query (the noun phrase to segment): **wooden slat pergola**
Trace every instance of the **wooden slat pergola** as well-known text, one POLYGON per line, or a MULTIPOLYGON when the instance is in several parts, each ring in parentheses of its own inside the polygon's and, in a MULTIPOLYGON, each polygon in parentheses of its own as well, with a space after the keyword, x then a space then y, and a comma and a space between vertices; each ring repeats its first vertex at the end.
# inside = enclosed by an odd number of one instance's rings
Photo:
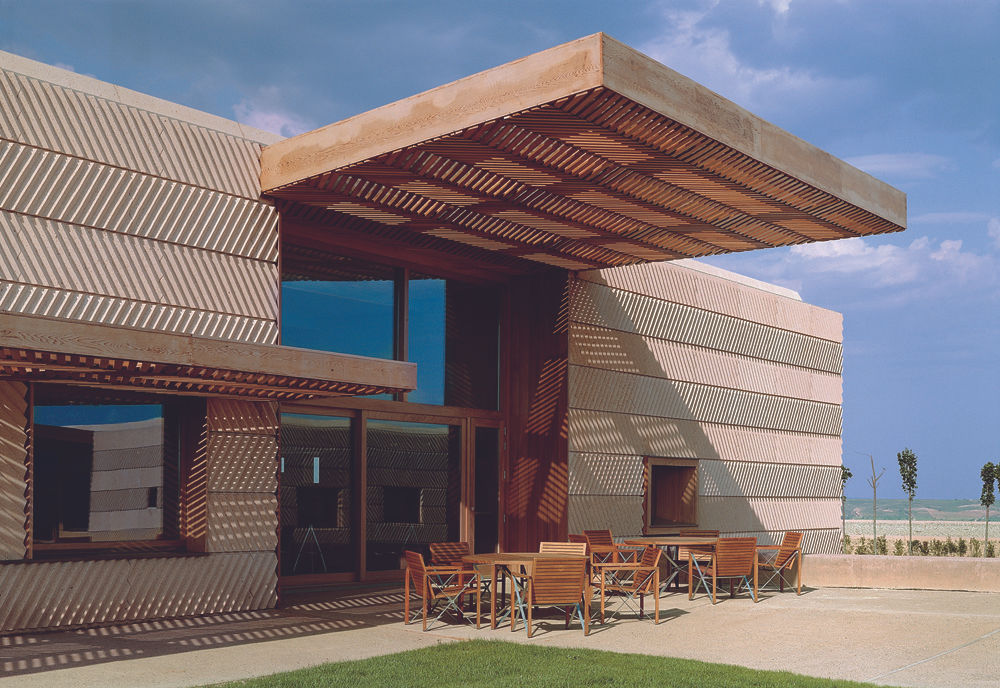
POLYGON ((0 379, 98 386, 105 389, 134 389, 206 396, 225 396, 274 401, 299 401, 317 398, 412 391, 416 385, 416 364, 279 346, 245 343, 40 317, 7 314, 0 326, 0 379))
POLYGON ((503 266, 522 265, 525 260, 576 270, 717 254, 900 231, 905 227, 905 195, 603 34, 596 34, 266 147, 262 153, 262 192, 277 199, 284 215, 503 266))

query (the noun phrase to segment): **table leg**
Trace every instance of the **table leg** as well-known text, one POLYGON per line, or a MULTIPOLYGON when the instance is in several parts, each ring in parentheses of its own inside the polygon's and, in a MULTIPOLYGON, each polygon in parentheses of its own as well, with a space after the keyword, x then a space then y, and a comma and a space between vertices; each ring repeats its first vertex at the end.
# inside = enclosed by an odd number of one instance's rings
POLYGON ((492 572, 491 597, 491 629, 495 630, 497 626, 497 615, 496 602, 499 588, 498 587, 498 576, 497 578, 498 567, 494 562, 492 572))

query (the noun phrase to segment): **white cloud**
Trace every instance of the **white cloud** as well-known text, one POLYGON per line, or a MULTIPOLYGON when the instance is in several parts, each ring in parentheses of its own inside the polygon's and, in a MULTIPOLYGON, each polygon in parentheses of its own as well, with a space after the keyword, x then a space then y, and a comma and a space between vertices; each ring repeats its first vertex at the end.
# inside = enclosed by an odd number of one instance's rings
MULTIPOLYGON (((764 112, 795 107, 789 100, 812 103, 819 99, 844 96, 866 90, 865 81, 838 79, 817 74, 809 70, 787 66, 771 67, 756 67, 742 60, 732 49, 730 35, 727 29, 709 25, 704 21, 715 4, 710 4, 707 9, 690 11, 666 9, 663 14, 665 24, 659 37, 641 46, 640 50, 666 65, 753 111, 764 112)), ((782 18, 787 13, 791 0, 766 0, 767 4, 782 18)))
POLYGON ((993 239, 995 248, 1000 249, 1000 217, 991 217, 987 224, 987 231, 989 236, 993 239))
POLYGON ((759 4, 768 6, 778 15, 784 15, 788 13, 792 0, 759 0, 759 4))
POLYGON ((245 98, 232 108, 238 122, 283 136, 290 137, 315 128, 309 121, 289 111, 282 106, 282 98, 278 88, 274 86, 260 87, 253 95, 245 98))
POLYGON ((955 169, 953 162, 948 157, 924 153, 888 153, 859 156, 845 159, 848 163, 876 176, 882 175, 900 178, 913 179, 927 179, 935 177, 942 172, 947 172, 955 169))

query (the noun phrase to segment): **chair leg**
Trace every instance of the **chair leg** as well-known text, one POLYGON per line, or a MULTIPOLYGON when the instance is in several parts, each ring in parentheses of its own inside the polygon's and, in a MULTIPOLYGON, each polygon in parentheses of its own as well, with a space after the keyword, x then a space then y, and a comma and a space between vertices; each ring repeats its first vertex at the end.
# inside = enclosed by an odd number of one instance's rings
POLYGON ((800 550, 797 554, 797 564, 796 568, 797 578, 797 595, 801 595, 801 581, 803 562, 803 558, 800 550))
POLYGON ((659 580, 659 569, 657 568, 654 572, 654 577, 653 592, 655 612, 654 619, 654 624, 659 624, 659 613, 660 609, 659 600, 660 593, 659 580))
POLYGON ((529 598, 527 606, 527 636, 530 638, 532 635, 532 624, 533 606, 529 598))
POLYGON ((717 588, 717 578, 716 573, 713 569, 713 577, 712 600, 712 605, 716 604, 717 598, 716 594, 717 588))
POLYGON ((404 623, 408 625, 411 623, 410 616, 410 573, 408 569, 404 575, 404 623))
POLYGON ((423 590, 422 601, 422 630, 426 632, 427 628, 428 602, 429 582, 425 581, 425 589, 423 590))

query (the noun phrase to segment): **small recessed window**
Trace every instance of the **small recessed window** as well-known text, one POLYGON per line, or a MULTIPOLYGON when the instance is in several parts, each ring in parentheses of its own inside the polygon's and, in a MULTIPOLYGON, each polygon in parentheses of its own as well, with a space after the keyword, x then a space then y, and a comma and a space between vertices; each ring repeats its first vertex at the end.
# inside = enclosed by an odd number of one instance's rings
POLYGON ((420 523, 420 488, 395 486, 384 486, 383 521, 390 523, 420 523))
POLYGON ((647 531, 697 525, 697 460, 649 457, 646 461, 646 492, 645 499, 647 531))

